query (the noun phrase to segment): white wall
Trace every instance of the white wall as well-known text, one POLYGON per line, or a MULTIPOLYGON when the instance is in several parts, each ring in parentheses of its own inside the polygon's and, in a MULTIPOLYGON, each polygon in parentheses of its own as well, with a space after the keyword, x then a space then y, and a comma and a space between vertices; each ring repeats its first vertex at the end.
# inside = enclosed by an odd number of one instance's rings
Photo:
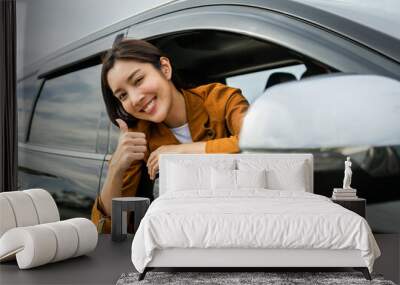
POLYGON ((16 0, 17 24, 17 71, 19 75, 23 67, 37 61, 41 58, 70 43, 112 24, 148 9, 172 1, 168 0, 16 0))

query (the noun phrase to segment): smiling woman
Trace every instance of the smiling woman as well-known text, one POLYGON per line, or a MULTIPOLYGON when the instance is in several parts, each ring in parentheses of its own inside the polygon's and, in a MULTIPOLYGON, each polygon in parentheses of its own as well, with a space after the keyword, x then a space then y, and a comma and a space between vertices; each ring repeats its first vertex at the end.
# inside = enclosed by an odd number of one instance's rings
POLYGON ((139 186, 143 194, 152 198, 152 185, 158 171, 159 155, 163 153, 239 153, 238 138, 244 116, 248 108, 249 104, 239 89, 216 82, 194 87, 182 83, 174 70, 170 61, 157 47, 143 40, 123 39, 115 44, 104 56, 101 80, 103 97, 111 122, 121 129, 118 144, 110 162, 108 174, 101 193, 97 198, 92 210, 92 219, 98 226, 99 232, 110 233, 111 225, 110 215, 112 198, 136 196, 139 186))

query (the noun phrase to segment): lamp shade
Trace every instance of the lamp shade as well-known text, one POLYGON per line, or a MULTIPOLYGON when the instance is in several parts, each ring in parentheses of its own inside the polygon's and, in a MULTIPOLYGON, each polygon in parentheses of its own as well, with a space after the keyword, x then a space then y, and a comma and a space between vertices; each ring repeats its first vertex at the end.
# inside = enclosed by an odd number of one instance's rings
POLYGON ((239 142, 241 150, 266 149, 303 149, 363 146, 383 146, 400 144, 400 82, 393 79, 375 75, 352 75, 339 73, 335 75, 324 75, 277 85, 269 89, 252 104, 244 119, 239 142))

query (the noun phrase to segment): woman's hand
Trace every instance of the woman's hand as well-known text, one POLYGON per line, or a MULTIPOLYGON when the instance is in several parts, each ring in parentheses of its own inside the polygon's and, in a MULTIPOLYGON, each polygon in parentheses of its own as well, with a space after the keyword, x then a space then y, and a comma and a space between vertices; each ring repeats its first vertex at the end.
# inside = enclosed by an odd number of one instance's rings
POLYGON ((112 157, 110 167, 114 170, 116 174, 122 174, 129 168, 133 161, 138 160, 144 159, 144 156, 147 149, 146 145, 146 141, 145 134, 141 132, 133 132, 129 131, 126 123, 120 119, 116 119, 117 122, 121 131, 117 147, 112 157))
POLYGON ((188 153, 186 154, 193 153, 191 154, 198 153, 205 153, 205 142, 195 142, 193 143, 188 143, 176 145, 165 145, 161 146, 150 154, 147 163, 148 171, 150 179, 154 180, 157 173, 159 169, 159 155, 163 153, 172 153, 177 154, 188 153))
POLYGON ((154 180, 157 172, 158 172, 159 168, 159 155, 163 153, 183 153, 183 145, 164 145, 162 146, 161 146, 151 153, 148 159, 147 164, 148 172, 151 180, 154 180))

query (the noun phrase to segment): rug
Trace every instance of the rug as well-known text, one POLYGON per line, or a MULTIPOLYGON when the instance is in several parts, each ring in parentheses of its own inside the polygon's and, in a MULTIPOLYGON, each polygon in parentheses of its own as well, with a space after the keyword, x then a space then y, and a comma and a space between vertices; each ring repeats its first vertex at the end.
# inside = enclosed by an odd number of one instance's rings
POLYGON ((145 279, 138 281, 139 273, 126 273, 121 275, 116 284, 121 285, 148 284, 156 284, 160 285, 167 284, 175 285, 198 284, 211 284, 215 285, 219 284, 228 285, 260 284, 275 285, 280 284, 284 285, 301 284, 321 284, 336 285, 357 284, 396 285, 391 281, 383 279, 382 275, 371 274, 372 281, 366 280, 361 272, 163 272, 151 271, 146 274, 145 279))

